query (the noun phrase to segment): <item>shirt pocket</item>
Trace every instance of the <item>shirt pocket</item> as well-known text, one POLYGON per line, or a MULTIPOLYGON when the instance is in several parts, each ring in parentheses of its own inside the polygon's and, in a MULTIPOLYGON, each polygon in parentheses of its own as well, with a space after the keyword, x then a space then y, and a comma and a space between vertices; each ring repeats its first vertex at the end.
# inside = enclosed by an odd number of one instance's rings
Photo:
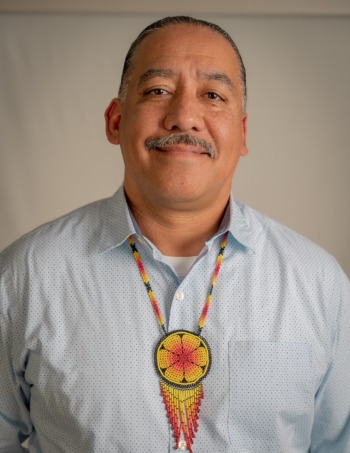
POLYGON ((313 417, 313 405, 311 357, 311 346, 305 343, 236 341, 229 344, 229 358, 230 388, 228 426, 230 440, 233 447, 240 452, 278 453, 305 452, 309 450, 311 432, 313 417))

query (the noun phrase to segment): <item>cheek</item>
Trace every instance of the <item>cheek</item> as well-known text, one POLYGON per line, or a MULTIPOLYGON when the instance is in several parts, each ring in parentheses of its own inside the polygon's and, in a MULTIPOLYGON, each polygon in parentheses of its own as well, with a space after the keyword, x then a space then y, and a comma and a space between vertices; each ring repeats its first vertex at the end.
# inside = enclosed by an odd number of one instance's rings
POLYGON ((156 135, 159 130, 155 121, 155 116, 154 112, 144 106, 136 106, 126 110, 120 124, 120 146, 124 161, 129 163, 129 165, 138 166, 138 164, 147 162, 149 155, 149 153, 145 146, 145 141, 150 137, 156 135))
POLYGON ((215 123, 214 127, 212 127, 212 135, 218 147, 222 147, 235 148, 242 140, 242 136, 241 129, 235 120, 231 115, 227 115, 219 118, 215 123))
POLYGON ((146 139, 152 136, 159 134, 162 129, 162 116, 158 109, 148 107, 143 105, 135 108, 130 112, 126 116, 123 129, 125 139, 134 144, 142 143, 143 144, 146 139))
POLYGON ((122 149, 127 148, 134 145, 140 141, 141 131, 144 129, 145 123, 140 116, 137 111, 128 111, 128 113, 124 115, 121 119, 120 126, 120 144, 122 149))
POLYGON ((239 121, 231 115, 227 115, 221 118, 216 124, 216 128, 212 128, 212 136, 215 147, 216 146, 220 163, 219 164, 225 174, 233 173, 241 156, 244 143, 241 122, 239 121))

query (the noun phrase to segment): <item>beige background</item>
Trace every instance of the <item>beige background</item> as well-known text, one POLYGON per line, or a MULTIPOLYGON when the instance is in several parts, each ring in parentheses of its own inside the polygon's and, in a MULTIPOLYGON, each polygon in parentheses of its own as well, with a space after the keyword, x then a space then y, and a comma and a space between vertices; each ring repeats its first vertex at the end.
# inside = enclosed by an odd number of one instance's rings
MULTIPOLYGON (((165 14, 122 14, 118 11, 111 14, 54 14, 32 13, 0 14, 0 249, 34 227, 88 202, 112 194, 122 182, 123 166, 118 148, 108 144, 104 136, 103 112, 110 99, 117 91, 123 59, 131 41, 143 27, 165 14)), ((230 32, 240 48, 248 70, 249 156, 242 160, 234 180, 233 190, 236 197, 317 242, 336 257, 350 276, 350 218, 349 209, 350 177, 349 129, 350 125, 350 16, 327 15, 323 10, 324 16, 296 15, 234 15, 196 14, 196 16, 216 22, 230 32)))

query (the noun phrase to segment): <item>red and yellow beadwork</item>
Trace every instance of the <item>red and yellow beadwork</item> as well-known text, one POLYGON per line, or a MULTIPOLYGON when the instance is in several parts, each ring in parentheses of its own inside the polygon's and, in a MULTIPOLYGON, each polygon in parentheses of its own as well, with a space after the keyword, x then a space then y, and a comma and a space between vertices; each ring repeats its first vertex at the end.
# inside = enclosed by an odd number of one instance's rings
POLYGON ((210 350, 205 340, 201 337, 191 332, 181 330, 170 333, 161 339, 156 348, 155 353, 156 368, 161 378, 161 393, 165 404, 168 417, 175 437, 176 445, 178 445, 181 438, 182 434, 186 442, 188 450, 192 452, 193 439, 198 428, 198 423, 200 404, 203 397, 203 386, 201 382, 208 372, 210 368, 210 350))

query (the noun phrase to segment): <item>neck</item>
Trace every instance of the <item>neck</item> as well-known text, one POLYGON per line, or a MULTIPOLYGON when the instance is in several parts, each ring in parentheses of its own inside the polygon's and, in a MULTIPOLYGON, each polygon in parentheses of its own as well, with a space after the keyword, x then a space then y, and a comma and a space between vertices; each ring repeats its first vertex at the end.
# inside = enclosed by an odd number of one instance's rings
POLYGON ((215 234, 219 228, 228 202, 227 198, 224 203, 212 203, 208 208, 194 211, 190 211, 167 208, 163 208, 145 203, 139 204, 135 203, 128 198, 128 203, 132 213, 143 235, 149 239, 164 255, 171 256, 195 256, 199 254, 207 240, 215 234))

